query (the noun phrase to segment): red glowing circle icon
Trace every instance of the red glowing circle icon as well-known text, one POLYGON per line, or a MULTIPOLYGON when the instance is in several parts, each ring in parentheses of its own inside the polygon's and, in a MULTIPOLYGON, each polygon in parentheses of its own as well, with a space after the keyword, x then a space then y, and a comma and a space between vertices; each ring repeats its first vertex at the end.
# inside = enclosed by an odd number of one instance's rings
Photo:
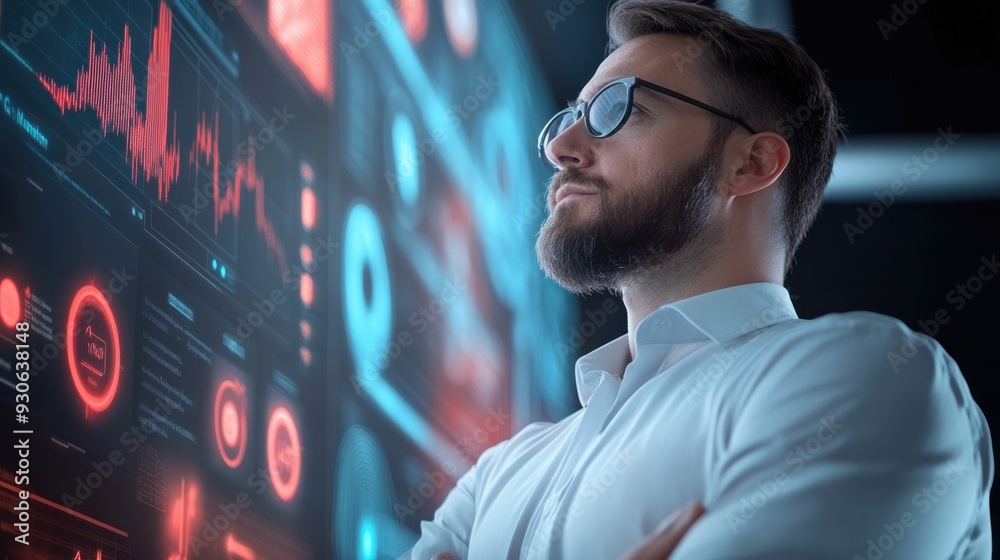
POLYGON ((216 441, 221 456, 226 465, 233 469, 241 464, 246 450, 247 438, 247 399, 244 384, 226 378, 220 385, 215 397, 214 420, 216 441))
POLYGON ((284 406, 279 406, 272 412, 267 431, 267 456, 268 468, 275 492, 280 499, 286 502, 291 501, 296 494, 301 473, 301 448, 298 431, 294 420, 290 412, 284 406))
POLYGON ((226 445, 231 447, 236 445, 239 441, 240 434, 239 417, 234 404, 229 400, 223 405, 221 421, 222 429, 222 436, 226 445))
POLYGON ((98 412, 106 410, 113 400, 120 380, 120 346, 118 328, 110 304, 101 292, 92 285, 82 287, 73 298, 69 313, 67 327, 67 354, 71 376, 76 390, 89 409, 98 412), (93 310, 93 318, 84 326, 80 320, 87 309, 93 310))
POLYGON ((21 312, 22 308, 18 290, 14 282, 8 278, 4 278, 0 283, 0 319, 6 327, 13 329, 21 319, 21 312))

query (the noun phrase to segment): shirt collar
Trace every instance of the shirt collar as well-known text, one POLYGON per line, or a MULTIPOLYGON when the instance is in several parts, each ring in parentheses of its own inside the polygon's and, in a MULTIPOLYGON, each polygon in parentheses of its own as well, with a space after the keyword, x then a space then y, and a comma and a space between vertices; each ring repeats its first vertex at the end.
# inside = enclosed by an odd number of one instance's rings
MULTIPOLYGON (((673 344, 709 340, 721 344, 738 337, 778 323, 798 318, 787 289, 780 285, 766 282, 735 286, 701 294, 660 307, 640 322, 635 333, 637 350, 644 344, 673 344)), ((605 373, 621 378, 630 359, 628 338, 626 334, 577 359, 575 371, 578 395, 582 406, 586 406, 605 373)))

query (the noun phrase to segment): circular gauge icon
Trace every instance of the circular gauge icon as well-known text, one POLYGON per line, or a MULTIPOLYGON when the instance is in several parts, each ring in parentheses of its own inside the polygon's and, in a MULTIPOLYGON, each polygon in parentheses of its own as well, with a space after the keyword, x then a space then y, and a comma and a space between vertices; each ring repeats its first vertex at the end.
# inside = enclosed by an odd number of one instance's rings
POLYGON ((221 456, 226 465, 233 469, 241 464, 245 454, 247 442, 247 399, 245 387, 242 383, 227 378, 220 385, 216 394, 214 410, 214 427, 216 442, 221 456))
POLYGON ((268 424, 267 435, 267 460, 268 468, 275 492, 279 499, 288 503, 293 499, 297 491, 301 474, 301 447, 297 425, 289 410, 282 406, 278 406, 272 413, 268 424))
POLYGON ((118 328, 110 304, 100 290, 89 284, 80 289, 73 298, 70 308, 67 326, 67 354, 72 381, 79 396, 91 411, 100 412, 108 408, 114 399, 120 379, 120 345, 118 328))

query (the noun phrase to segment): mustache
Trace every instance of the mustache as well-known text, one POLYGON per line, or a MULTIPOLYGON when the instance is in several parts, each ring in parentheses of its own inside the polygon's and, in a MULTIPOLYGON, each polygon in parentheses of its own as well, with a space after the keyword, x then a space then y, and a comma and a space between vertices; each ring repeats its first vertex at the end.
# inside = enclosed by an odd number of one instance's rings
POLYGON ((552 198, 557 190, 565 184, 570 183, 580 185, 586 187, 591 187, 600 192, 608 190, 608 184, 601 178, 590 175, 576 168, 569 167, 561 170, 551 177, 547 191, 549 198, 552 198))

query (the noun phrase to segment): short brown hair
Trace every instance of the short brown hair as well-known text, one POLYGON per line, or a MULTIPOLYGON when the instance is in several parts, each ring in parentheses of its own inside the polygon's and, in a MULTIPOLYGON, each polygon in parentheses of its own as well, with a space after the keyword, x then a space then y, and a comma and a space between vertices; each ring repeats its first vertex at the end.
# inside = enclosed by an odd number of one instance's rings
MULTIPOLYGON (((611 7, 608 17, 609 52, 636 37, 659 33, 679 34, 691 37, 691 46, 683 53, 675 53, 672 61, 683 70, 687 64, 702 56, 708 64, 694 64, 690 67, 716 95, 708 102, 747 121, 756 130, 773 131, 783 136, 790 146, 791 158, 781 180, 782 210, 780 217, 787 249, 785 273, 790 269, 794 254, 819 212, 825 187, 830 177, 839 139, 844 134, 835 100, 819 67, 796 42, 778 31, 750 26, 725 12, 689 2, 669 0, 620 0, 611 7)), ((727 119, 716 119, 714 138, 724 138, 739 125, 727 119)))

